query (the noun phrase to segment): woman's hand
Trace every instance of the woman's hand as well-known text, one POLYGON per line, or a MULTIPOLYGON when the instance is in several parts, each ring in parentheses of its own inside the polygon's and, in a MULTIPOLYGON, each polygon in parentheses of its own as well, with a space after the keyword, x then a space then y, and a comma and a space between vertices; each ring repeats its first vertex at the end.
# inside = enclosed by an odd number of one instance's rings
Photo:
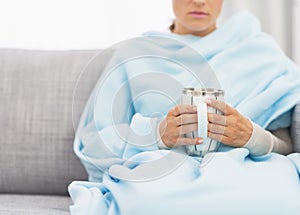
POLYGON ((241 147, 245 145, 251 137, 253 129, 252 123, 247 118, 242 115, 235 109, 231 107, 222 101, 209 99, 206 101, 207 105, 221 111, 224 115, 208 113, 208 136, 212 139, 216 140, 230 146, 237 147, 241 147))
POLYGON ((159 131, 162 141, 167 147, 171 148, 176 146, 185 145, 190 145, 201 144, 204 140, 201 138, 190 138, 184 137, 184 133, 185 134, 198 130, 198 125, 197 110, 196 106, 190 105, 177 105, 170 110, 164 120, 160 123, 159 127, 159 131))

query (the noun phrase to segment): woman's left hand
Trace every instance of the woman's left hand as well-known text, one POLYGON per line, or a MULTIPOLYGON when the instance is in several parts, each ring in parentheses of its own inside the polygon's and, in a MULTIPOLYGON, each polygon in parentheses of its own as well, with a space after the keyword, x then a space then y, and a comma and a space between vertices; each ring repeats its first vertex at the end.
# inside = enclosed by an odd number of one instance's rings
POLYGON ((208 113, 208 137, 223 143, 223 144, 235 147, 241 147, 245 145, 251 137, 253 129, 252 123, 245 117, 232 107, 223 102, 218 100, 208 99, 206 102, 208 106, 212 107, 222 112, 224 115, 208 113))

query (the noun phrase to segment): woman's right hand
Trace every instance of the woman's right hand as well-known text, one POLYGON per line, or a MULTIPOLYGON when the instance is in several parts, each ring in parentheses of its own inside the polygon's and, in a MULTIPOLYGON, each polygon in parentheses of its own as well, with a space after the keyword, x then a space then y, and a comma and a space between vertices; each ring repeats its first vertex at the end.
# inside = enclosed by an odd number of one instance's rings
POLYGON ((204 140, 201 138, 189 138, 184 136, 184 134, 190 133, 194 131, 197 131, 198 127, 197 109, 196 106, 190 105, 177 105, 170 110, 164 120, 160 123, 159 127, 159 131, 161 139, 165 146, 172 148, 176 146, 201 144, 204 140))

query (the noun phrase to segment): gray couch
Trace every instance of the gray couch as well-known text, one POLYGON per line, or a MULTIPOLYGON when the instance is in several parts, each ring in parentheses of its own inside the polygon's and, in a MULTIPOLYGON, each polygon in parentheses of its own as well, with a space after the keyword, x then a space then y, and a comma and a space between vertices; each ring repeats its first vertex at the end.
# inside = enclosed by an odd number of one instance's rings
MULTIPOLYGON (((45 215, 56 214, 69 214, 69 207, 72 203, 67 192, 67 187, 72 180, 87 180, 87 174, 79 161, 74 154, 72 147, 74 135, 74 131, 85 103, 92 89, 111 53, 103 52, 97 60, 88 63, 94 56, 98 55, 99 51, 39 51, 4 49, 0 49, 0 162, 0 215, 10 214, 41 214, 45 215)), ((297 135, 299 136, 300 125, 299 121, 300 115, 300 104, 295 111, 292 131, 295 145, 300 146, 300 139, 296 140, 297 135)), ((295 148, 300 152, 300 147, 295 148)))
POLYGON ((73 152, 74 127, 76 127, 82 110, 88 97, 106 62, 110 55, 109 53, 100 54, 101 60, 92 63, 84 70, 89 61, 100 52, 98 51, 39 51, 4 49, 0 49, 0 170, 0 214, 37 214, 42 215, 59 214, 69 214, 69 206, 72 202, 68 196, 67 187, 72 180, 87 180, 87 175, 83 167, 73 152))

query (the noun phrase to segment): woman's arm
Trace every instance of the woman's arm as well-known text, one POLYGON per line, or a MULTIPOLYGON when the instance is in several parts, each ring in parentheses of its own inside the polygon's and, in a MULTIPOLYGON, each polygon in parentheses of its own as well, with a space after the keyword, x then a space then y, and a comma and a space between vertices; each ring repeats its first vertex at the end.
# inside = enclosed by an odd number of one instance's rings
POLYGON ((84 165, 88 173, 90 181, 101 181, 104 172, 108 170, 113 164, 121 164, 135 154, 145 151, 158 149, 156 142, 156 130, 157 118, 144 116, 136 111, 133 99, 131 95, 130 81, 122 67, 112 70, 106 70, 106 73, 102 75, 91 95, 83 113, 78 127, 76 133, 74 144, 74 151, 84 165))
POLYGON ((249 149, 250 153, 254 155, 263 155, 272 152, 274 152, 286 155, 292 152, 292 144, 288 128, 281 128, 277 130, 271 132, 264 129, 255 123, 252 122, 253 126, 253 131, 251 136, 249 140, 243 147, 249 149))
POLYGON ((158 148, 156 141, 156 134, 154 131, 143 135, 142 131, 146 131, 152 128, 153 130, 157 125, 157 118, 152 118, 144 117, 139 114, 135 114, 132 118, 131 123, 126 124, 126 122, 114 125, 108 125, 104 128, 101 129, 97 128, 93 120, 84 126, 81 127, 77 130, 74 145, 74 150, 77 156, 78 156, 85 167, 89 176, 89 181, 99 182, 102 181, 103 174, 114 164, 121 164, 132 156, 143 151, 157 150, 158 148))

